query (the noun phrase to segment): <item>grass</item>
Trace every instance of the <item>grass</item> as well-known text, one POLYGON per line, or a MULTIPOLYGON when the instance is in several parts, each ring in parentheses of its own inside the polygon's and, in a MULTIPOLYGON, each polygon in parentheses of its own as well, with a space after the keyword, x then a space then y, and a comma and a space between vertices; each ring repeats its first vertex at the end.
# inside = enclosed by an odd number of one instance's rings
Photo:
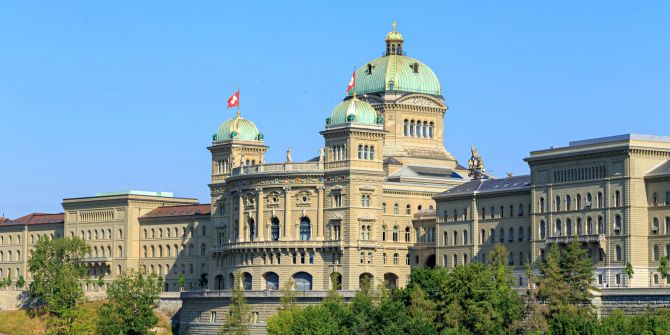
MULTIPOLYGON (((45 334, 47 321, 45 317, 31 317, 27 311, 23 310, 17 310, 15 311, 0 311, 0 334, 5 335, 38 335, 45 334)), ((153 329, 159 335, 172 335, 172 331, 170 325, 168 317, 157 311, 155 312, 159 318, 159 323, 157 327, 153 329)), ((97 322, 97 315, 96 311, 102 303, 102 301, 92 301, 84 303, 83 307, 86 312, 87 318, 92 321, 97 322)))

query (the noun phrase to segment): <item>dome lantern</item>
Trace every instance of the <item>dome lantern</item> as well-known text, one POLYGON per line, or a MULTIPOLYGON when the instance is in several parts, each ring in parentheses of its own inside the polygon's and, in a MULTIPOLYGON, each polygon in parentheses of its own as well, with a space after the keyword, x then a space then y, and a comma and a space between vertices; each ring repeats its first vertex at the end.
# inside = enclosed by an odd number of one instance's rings
POLYGON ((335 107, 326 121, 327 126, 338 126, 352 123, 357 124, 373 126, 379 125, 378 115, 374 108, 368 103, 357 98, 354 93, 354 96, 340 103, 335 107))
POLYGON ((392 25, 393 27, 393 31, 389 32, 386 36, 385 40, 386 44, 386 55, 403 55, 402 44, 403 46, 403 38, 400 33, 395 30, 397 25, 394 21, 392 25))

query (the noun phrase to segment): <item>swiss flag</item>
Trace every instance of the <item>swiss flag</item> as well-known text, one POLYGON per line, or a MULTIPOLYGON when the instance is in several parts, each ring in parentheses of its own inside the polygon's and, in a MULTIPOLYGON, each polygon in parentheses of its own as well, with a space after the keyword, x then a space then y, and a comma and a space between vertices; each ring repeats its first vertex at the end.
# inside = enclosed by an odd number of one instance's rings
POLYGON ((231 108, 234 107, 239 106, 239 90, 238 90, 229 98, 227 102, 228 104, 227 108, 231 108))
POLYGON ((348 93, 355 85, 355 70, 352 74, 350 81, 348 84, 346 91, 348 93))

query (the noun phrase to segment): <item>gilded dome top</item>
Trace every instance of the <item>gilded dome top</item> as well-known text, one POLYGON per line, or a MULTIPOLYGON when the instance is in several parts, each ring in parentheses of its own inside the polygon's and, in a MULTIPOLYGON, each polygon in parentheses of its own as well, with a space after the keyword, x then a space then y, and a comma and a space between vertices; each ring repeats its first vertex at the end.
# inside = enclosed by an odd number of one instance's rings
POLYGON ((340 125, 348 123, 354 123, 366 125, 377 125, 380 123, 380 119, 377 114, 374 108, 368 103, 355 97, 355 96, 338 104, 333 110, 327 120, 327 125, 340 125))
POLYGON ((352 96, 354 92, 358 94, 365 94, 389 92, 412 93, 418 93, 441 96, 441 86, 437 77, 430 67, 416 59, 405 56, 403 48, 403 37, 396 29, 396 25, 394 21, 393 30, 388 33, 385 40, 386 44, 386 51, 384 56, 372 60, 356 70, 355 81, 355 86, 348 92, 348 96, 352 96))
POLYGON ((259 132, 257 126, 251 121, 241 117, 239 111, 238 111, 237 115, 233 118, 226 121, 222 124, 219 127, 216 134, 214 134, 213 138, 214 142, 232 140, 255 141, 263 141, 263 134, 259 132))

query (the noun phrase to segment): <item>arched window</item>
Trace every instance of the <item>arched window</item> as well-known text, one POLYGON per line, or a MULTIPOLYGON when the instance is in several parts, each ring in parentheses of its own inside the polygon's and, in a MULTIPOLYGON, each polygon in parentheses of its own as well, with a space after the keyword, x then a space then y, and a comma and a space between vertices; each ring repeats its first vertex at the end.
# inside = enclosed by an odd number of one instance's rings
POLYGON ((311 236, 311 227, 309 218, 305 217, 302 217, 300 221, 300 227, 299 225, 300 233, 300 240, 306 241, 310 240, 311 236))
POLYGON ((359 145, 358 148, 358 160, 363 159, 363 145, 359 145))
POLYGON ((154 257, 156 257, 155 248, 152 244, 151 249, 151 255, 152 259, 154 257))
POLYGON ((410 123, 410 136, 413 137, 414 135, 414 127, 415 123, 413 119, 410 123))
POLYGON ((577 218, 577 235, 581 236, 582 235, 583 235, 582 219, 581 218, 577 218))
POLYGON ((159 254, 158 252, 159 257, 163 257, 163 248, 160 244, 158 248, 159 252, 159 254))
POLYGON ((263 276, 265 280, 265 289, 268 290, 278 290, 279 288, 279 276, 274 272, 267 272, 267 273, 263 275, 263 276))
POLYGON ((588 236, 593 234, 593 224, 592 219, 591 217, 587 217, 587 226, 586 228, 588 236))
POLYGON ((410 204, 407 204, 406 207, 406 215, 410 215, 411 213, 411 208, 410 204))
POLYGON ((519 217, 523 216, 523 210, 524 212, 523 205, 524 204, 519 204, 518 209, 518 215, 519 217))
POLYGON ((312 277, 313 276, 308 273, 304 272, 299 272, 295 274, 294 273, 293 277, 295 285, 295 290, 298 291, 308 291, 312 290, 312 277))
POLYGON ((562 224, 560 219, 558 219, 556 220, 555 229, 555 236, 562 236, 562 224))
POLYGON ((121 257, 123 257, 123 250, 122 246, 118 246, 118 253, 117 257, 123 258, 121 257))
POLYGON ((394 226, 393 228, 392 235, 392 239, 394 242, 398 241, 398 237, 399 231, 398 226, 394 226))
POLYGON ((422 133, 423 137, 426 138, 428 137, 428 125, 427 121, 425 121, 423 122, 422 133))
POLYGON ((206 244, 202 243, 201 246, 201 253, 200 253, 203 258, 206 254, 206 244))
POLYGON ((434 123, 432 122, 430 122, 429 127, 429 138, 431 138, 431 140, 434 136, 434 123))
POLYGON ((518 234, 518 240, 519 242, 523 242, 524 235, 524 231, 523 227, 519 227, 518 234))
POLYGON ((463 232, 463 245, 467 245, 469 242, 468 236, 468 232, 469 231, 465 230, 463 232))
POLYGON ((369 158, 370 160, 374 160, 374 146, 370 146, 370 151, 369 158))
POLYGON ((416 137, 421 137, 421 123, 422 125, 421 121, 417 121, 416 125, 416 129, 415 134, 416 132, 416 137))
POLYGON ((585 208, 590 209, 592 206, 592 197, 591 193, 587 193, 586 203, 585 204, 585 208))
POLYGON ((372 274, 368 273, 364 273, 359 276, 359 287, 362 289, 368 289, 373 287, 374 281, 374 277, 372 274))
POLYGON ((654 245, 653 248, 653 260, 655 261, 659 261, 660 259, 660 253, 658 245, 654 245))
POLYGON ((247 222, 248 226, 249 236, 249 241, 254 241, 255 239, 255 221, 251 218, 249 218, 247 222))
POLYGON ((410 242, 411 236, 411 232, 410 227, 406 227, 405 230, 405 242, 410 242))
POLYGON ((393 214, 399 214, 399 206, 396 202, 396 204, 394 204, 393 209, 393 214))
POLYGON ((615 248, 615 260, 618 261, 622 261, 622 253, 621 246, 617 245, 615 248))
POLYGON ((382 241, 386 241, 387 235, 386 237, 387 231, 387 227, 388 226, 384 225, 382 227, 382 241))
MULTIPOLYGON (((458 245, 458 232, 456 231, 454 231, 452 245, 458 245)), ((418 240, 418 235, 417 238, 418 240)))
POLYGON ((617 207, 621 207, 621 194, 619 190, 616 190, 615 193, 615 206, 617 207))
POLYGON ((597 197, 597 208, 603 208, 603 199, 602 192, 598 192, 597 197))
POLYGON ((614 231, 615 235, 619 235, 621 234, 622 226, 622 221, 621 216, 617 214, 615 217, 614 231))
POLYGON ((566 221, 566 235, 568 236, 572 236, 573 232, 572 227, 572 223, 571 219, 568 218, 566 221))
POLYGON ((555 205, 556 211, 560 211, 561 209, 561 198, 560 196, 556 196, 555 205))
POLYGON ((368 145, 365 145, 364 148, 364 154, 363 159, 367 160, 369 156, 369 149, 368 145))
POLYGON ((604 234, 604 221, 602 216, 599 216, 598 219, 598 229, 597 233, 600 234, 604 234))
POLYGON ((171 257, 171 249, 170 245, 166 245, 166 255, 167 257, 171 257))
POLYGON ((540 227, 539 231, 540 235, 540 239, 545 239, 546 237, 546 225, 544 221, 541 221, 540 223, 540 227))
POLYGON ((273 241, 275 241, 279 240, 279 236, 280 228, 279 220, 277 217, 273 217, 271 220, 271 237, 273 241))
POLYGON ((252 289, 252 276, 250 273, 246 272, 244 272, 242 277, 243 281, 243 290, 248 291, 252 289))
POLYGON ((403 134, 404 136, 408 136, 408 130, 409 122, 406 118, 404 121, 403 134))

